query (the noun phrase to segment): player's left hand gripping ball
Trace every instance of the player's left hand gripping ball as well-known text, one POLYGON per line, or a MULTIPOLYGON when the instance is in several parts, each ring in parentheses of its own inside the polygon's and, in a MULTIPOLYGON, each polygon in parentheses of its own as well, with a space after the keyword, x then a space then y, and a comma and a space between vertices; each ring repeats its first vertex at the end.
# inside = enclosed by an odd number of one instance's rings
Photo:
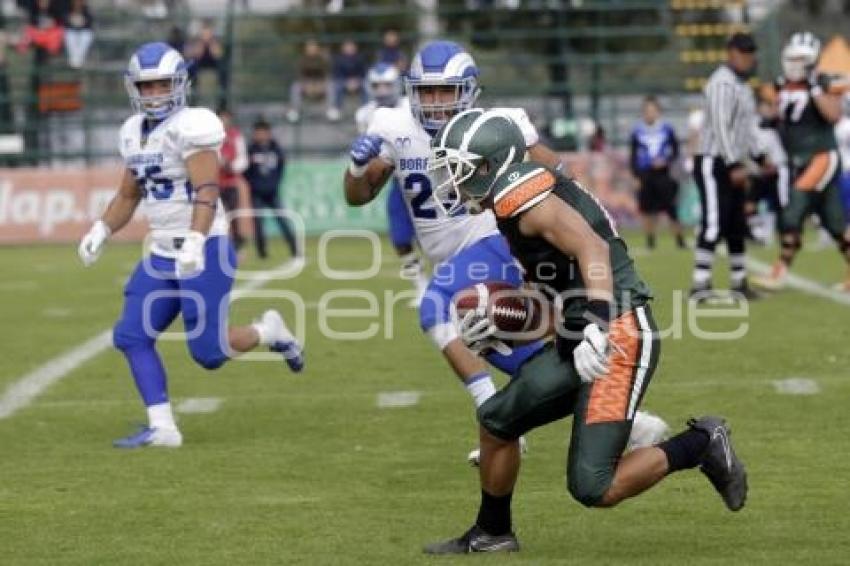
POLYGON ((608 346, 607 333, 596 324, 592 323, 586 326, 583 331, 583 339, 573 351, 574 365, 583 383, 589 383, 606 375, 608 368, 607 362, 608 346))
POLYGON ((494 336, 499 331, 488 315, 485 309, 473 309, 466 313, 458 324, 458 331, 464 344, 472 351, 478 354, 487 353, 491 350, 506 356, 512 354, 512 348, 494 336))
POLYGON ((84 266, 88 267, 94 263, 99 257, 108 238, 111 234, 111 230, 102 220, 98 220, 92 226, 88 233, 82 239, 78 248, 78 254, 84 266))
POLYGON ((187 234, 179 251, 176 257, 175 264, 175 269, 177 277, 182 278, 190 277, 199 273, 205 268, 204 244, 206 239, 204 235, 198 232, 192 231, 187 234))

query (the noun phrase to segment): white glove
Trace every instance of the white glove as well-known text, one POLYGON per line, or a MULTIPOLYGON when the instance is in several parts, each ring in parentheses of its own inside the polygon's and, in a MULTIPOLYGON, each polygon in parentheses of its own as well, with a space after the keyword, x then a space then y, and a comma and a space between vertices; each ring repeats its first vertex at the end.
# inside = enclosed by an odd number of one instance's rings
POLYGON ((583 383, 589 383, 597 379, 604 377, 608 369, 607 359, 608 349, 608 342, 607 333, 601 329, 596 323, 586 325, 583 331, 584 338, 573 351, 574 365, 583 383))
POLYGON ((497 329, 491 321, 483 309, 477 310, 469 310, 460 321, 458 325, 458 331, 464 344, 472 351, 477 354, 485 353, 489 350, 493 350, 502 355, 509 356, 513 351, 507 344, 495 337, 497 329))
POLYGON ((193 276, 203 271, 205 264, 204 245, 206 238, 201 232, 192 231, 187 234, 180 249, 177 254, 175 262, 175 271, 178 278, 184 278, 193 276))
POLYGON ((85 267, 91 266, 99 257, 108 238, 111 234, 111 230, 102 220, 98 220, 92 226, 89 231, 82 239, 78 248, 78 253, 81 260, 85 267))

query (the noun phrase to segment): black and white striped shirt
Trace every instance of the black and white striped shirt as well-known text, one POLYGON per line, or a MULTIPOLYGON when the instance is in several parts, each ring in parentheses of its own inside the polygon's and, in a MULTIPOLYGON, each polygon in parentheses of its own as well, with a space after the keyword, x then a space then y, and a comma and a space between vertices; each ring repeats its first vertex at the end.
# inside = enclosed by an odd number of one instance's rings
POLYGON ((726 65, 721 65, 711 75, 704 89, 706 99, 705 114, 701 138, 701 155, 720 157, 728 164, 739 162, 755 150, 754 132, 758 121, 753 93, 749 84, 740 78, 726 65))

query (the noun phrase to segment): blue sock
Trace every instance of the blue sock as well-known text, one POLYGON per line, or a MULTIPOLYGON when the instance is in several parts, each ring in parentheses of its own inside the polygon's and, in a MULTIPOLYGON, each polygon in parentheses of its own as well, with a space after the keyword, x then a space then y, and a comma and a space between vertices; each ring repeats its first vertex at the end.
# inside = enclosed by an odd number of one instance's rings
POLYGON ((153 345, 130 348, 123 352, 127 360, 137 388, 146 406, 155 405, 168 402, 168 396, 166 378, 166 374, 160 357, 153 345))
POLYGON ((513 377, 520 366, 543 347, 544 343, 541 341, 536 341, 518 347, 514 347, 512 353, 507 356, 502 355, 492 351, 486 356, 487 361, 492 365, 512 377, 513 377))

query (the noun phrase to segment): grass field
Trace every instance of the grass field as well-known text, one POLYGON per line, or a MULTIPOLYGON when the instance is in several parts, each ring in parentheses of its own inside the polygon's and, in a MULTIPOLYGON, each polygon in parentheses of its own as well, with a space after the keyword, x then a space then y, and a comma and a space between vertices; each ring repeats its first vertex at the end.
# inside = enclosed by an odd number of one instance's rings
MULTIPOLYGON (((420 555, 422 543, 462 533, 474 519, 478 498, 477 475, 464 459, 477 440, 471 401, 418 328, 414 310, 398 305, 395 337, 356 341, 330 340, 319 335, 316 306, 326 291, 357 286, 377 293, 405 289, 392 258, 384 261, 376 278, 358 283, 326 280, 313 260, 300 278, 264 287, 297 291, 307 303, 307 370, 292 376, 281 363, 235 362, 212 374, 195 367, 181 341, 161 344, 175 404, 188 398, 221 398, 217 412, 179 416, 186 443, 180 450, 115 451, 110 440, 129 433, 144 415, 122 357, 110 348, 67 375, 31 404, 0 423, 0 564, 206 564, 405 564, 454 562, 420 555), (379 408, 378 394, 396 391, 420 391, 419 403, 410 407, 379 408)), ((850 555, 848 504, 850 365, 848 306, 791 291, 751 306, 748 318, 700 322, 714 331, 748 323, 747 335, 736 341, 700 341, 684 326, 682 339, 668 339, 645 405, 677 428, 690 416, 714 411, 730 418, 739 452, 749 466, 751 490, 748 505, 740 514, 730 514, 699 472, 679 473, 651 492, 612 511, 585 510, 566 493, 564 470, 569 421, 533 432, 515 499, 515 527, 524 547, 520 555, 459 558, 489 564, 846 564, 850 555), (772 381, 790 378, 814 379, 821 392, 811 395, 778 394, 772 381)), ((138 255, 138 247, 115 245, 88 271, 79 266, 73 246, 0 249, 0 309, 3 324, 0 393, 29 371, 110 327, 121 308, 120 286, 138 255)), ((677 305, 673 291, 687 286, 692 257, 663 240, 657 253, 637 257, 641 271, 656 291, 655 314, 662 328, 670 327, 677 305)), ((825 284, 842 276, 839 257, 832 251, 805 253, 796 271, 825 284)), ((332 267, 353 269, 368 265, 364 242, 337 243, 331 247, 332 267)), ((233 318, 244 322, 276 300, 268 297, 236 301, 233 318)), ((362 329, 379 318, 330 321, 335 329, 362 329)), ((767 261, 771 250, 756 252, 767 261)))

